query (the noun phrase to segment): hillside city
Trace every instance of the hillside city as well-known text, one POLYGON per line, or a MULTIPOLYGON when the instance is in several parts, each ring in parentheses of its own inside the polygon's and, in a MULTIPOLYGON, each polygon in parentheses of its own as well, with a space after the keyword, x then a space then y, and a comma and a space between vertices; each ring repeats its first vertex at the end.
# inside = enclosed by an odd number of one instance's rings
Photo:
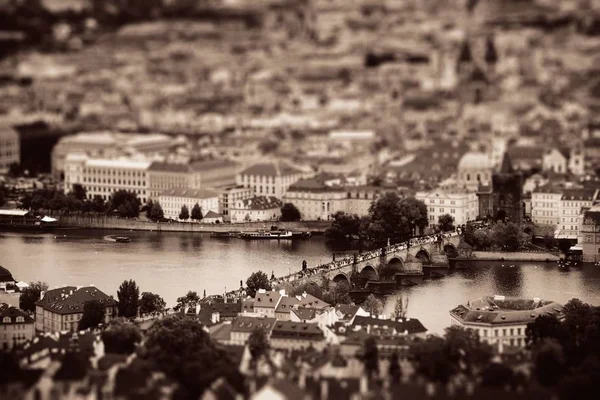
POLYGON ((406 296, 396 298, 392 312, 384 312, 383 299, 392 292, 444 277, 433 268, 469 269, 470 261, 499 261, 508 269, 525 260, 566 269, 600 265, 600 7, 598 0, 105 0, 0 0, 0 229, 110 229, 207 234, 215 238, 303 240, 317 234, 357 251, 317 265, 295 265, 286 276, 277 276, 267 258, 260 271, 249 270, 234 290, 208 294, 194 291, 195 283, 184 282, 176 304, 166 304, 164 294, 145 291, 132 276, 117 288, 20 281, 18 265, 0 265, 0 399, 318 399, 465 398, 593 399, 600 379, 600 303, 586 304, 575 293, 570 301, 491 294, 474 297, 465 286, 460 305, 438 298, 448 318, 444 334, 430 331, 406 296))

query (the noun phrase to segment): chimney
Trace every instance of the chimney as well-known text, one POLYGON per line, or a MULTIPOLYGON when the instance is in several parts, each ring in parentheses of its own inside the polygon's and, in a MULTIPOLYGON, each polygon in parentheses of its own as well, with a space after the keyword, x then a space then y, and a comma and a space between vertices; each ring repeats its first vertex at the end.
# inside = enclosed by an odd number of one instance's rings
POLYGON ((201 307, 200 304, 196 304, 195 309, 195 313, 196 315, 199 314, 200 308, 201 307))
POLYGON ((366 375, 362 375, 360 378, 359 385, 359 391, 361 395, 366 396, 368 393, 368 381, 366 375))
POLYGON ((286 292, 285 289, 280 289, 279 292, 280 295, 285 297, 286 296, 286 292))
POLYGON ((45 294, 45 291, 41 291, 40 294, 40 300, 44 298, 45 294))
POLYGON ((320 386, 320 390, 321 400, 327 400, 329 396, 328 395, 328 384, 327 380, 323 379, 321 379, 320 386))

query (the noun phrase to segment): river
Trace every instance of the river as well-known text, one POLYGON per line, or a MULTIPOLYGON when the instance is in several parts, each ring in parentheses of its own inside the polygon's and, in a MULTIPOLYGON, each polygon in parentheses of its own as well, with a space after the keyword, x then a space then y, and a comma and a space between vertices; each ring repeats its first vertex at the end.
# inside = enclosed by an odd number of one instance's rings
MULTIPOLYGON (((142 290, 160 294, 171 307, 177 299, 191 289, 200 293, 215 294, 239 287, 240 280, 245 280, 253 271, 262 270, 270 276, 272 270, 278 277, 300 269, 304 259, 309 267, 332 260, 332 251, 345 250, 330 247, 321 236, 307 240, 283 241, 247 241, 239 239, 215 239, 203 234, 82 230, 76 229, 44 234, 32 233, 0 233, 0 265, 8 269, 18 281, 45 281, 52 287, 66 285, 95 285, 108 294, 116 295, 119 284, 126 279, 134 279, 142 290), (131 243, 114 243, 114 237, 125 234, 131 238, 131 243)), ((539 297, 564 303, 574 297, 596 305, 600 305, 600 268, 590 265, 564 272, 552 263, 519 263, 479 262, 470 270, 451 271, 444 279, 428 281, 418 286, 406 289, 409 301, 408 316, 420 319, 431 332, 440 334, 450 321, 448 311, 455 306, 478 296, 500 294, 510 296, 539 297)), ((385 312, 390 313, 396 300, 391 295, 386 303, 385 312)))

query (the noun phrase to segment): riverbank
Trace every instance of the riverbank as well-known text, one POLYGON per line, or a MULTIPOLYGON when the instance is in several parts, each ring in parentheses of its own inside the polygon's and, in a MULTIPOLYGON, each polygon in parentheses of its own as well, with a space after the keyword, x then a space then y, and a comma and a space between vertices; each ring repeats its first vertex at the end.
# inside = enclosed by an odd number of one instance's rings
POLYGON ((58 221, 59 227, 97 229, 135 230, 142 231, 189 232, 209 233, 212 232, 234 232, 264 229, 269 229, 272 225, 276 225, 280 229, 302 232, 310 232, 314 234, 323 233, 330 224, 328 221, 308 221, 286 222, 277 221, 261 222, 255 222, 236 224, 205 224, 193 222, 179 222, 165 223, 127 219, 117 218, 104 216, 74 215, 58 216, 58 221))
POLYGON ((529 261, 543 262, 550 261, 558 261, 561 256, 547 252, 502 252, 480 251, 473 251, 473 258, 468 261, 522 261, 520 262, 529 261))

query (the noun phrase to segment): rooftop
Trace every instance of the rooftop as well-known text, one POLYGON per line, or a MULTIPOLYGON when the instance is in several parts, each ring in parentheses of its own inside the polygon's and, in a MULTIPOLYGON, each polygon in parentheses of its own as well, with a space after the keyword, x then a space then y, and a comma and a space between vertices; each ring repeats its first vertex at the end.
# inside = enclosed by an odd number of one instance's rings
POLYGON ((394 328, 398 333, 413 334, 425 333, 428 331, 419 320, 414 318, 385 319, 381 319, 367 316, 356 316, 352 325, 354 327, 364 327, 368 326, 375 327, 382 327, 386 326, 389 328, 394 328))
POLYGON ((492 168, 491 163, 488 155, 484 153, 480 152, 466 152, 461 158, 458 164, 458 170, 486 170, 492 168))
POLYGON ((215 169, 224 168, 238 167, 240 165, 235 162, 230 160, 220 159, 214 159, 216 160, 211 160, 197 161, 190 164, 191 169, 195 172, 201 172, 215 169))
POLYGON ((302 171, 284 162, 270 162, 266 163, 262 163, 256 164, 244 170, 240 173, 241 175, 262 176, 270 176, 275 177, 279 176, 296 175, 302 174, 302 171))
POLYGON ((151 164, 148 170, 151 171, 161 172, 182 173, 186 173, 190 171, 190 166, 186 164, 176 163, 172 163, 160 162, 156 161, 151 164))
POLYGON ((146 170, 150 167, 151 163, 150 161, 146 161, 127 159, 89 159, 85 162, 87 167, 104 168, 118 168, 127 169, 146 170))
POLYGON ((547 301, 537 298, 532 299, 520 298, 514 298, 502 296, 485 296, 480 298, 470 301, 465 305, 459 305, 450 311, 450 315, 464 323, 470 323, 494 325, 527 323, 532 321, 540 315, 553 315, 559 318, 563 317, 563 306, 553 301, 547 301))
POLYGON ((293 339, 320 340, 324 339, 323 331, 320 329, 316 323, 306 323, 291 321, 277 321, 271 333, 271 338, 293 339))
POLYGON ((268 291, 262 292, 260 291, 255 294, 254 305, 255 307, 268 308, 276 308, 279 302, 282 297, 280 293, 276 291, 268 291))
POLYGON ((566 200, 587 201, 592 201, 595 197, 596 189, 564 189, 562 194, 561 200, 566 200))
POLYGON ((13 324, 32 324, 35 322, 33 318, 30 317, 28 313, 18 308, 14 307, 8 307, 6 308, 0 308, 0 325, 13 324), (19 317, 22 317, 24 319, 22 321, 18 320, 19 317), (5 321, 5 318, 9 319, 5 321))
POLYGON ((270 332, 277 321, 275 318, 256 317, 238 316, 232 321, 231 328, 231 332, 244 332, 249 333, 258 328, 264 329, 265 331, 270 332))
POLYGON ((0 139, 5 140, 10 139, 15 140, 19 140, 19 135, 17 131, 10 127, 5 125, 1 125, 0 128, 0 139))
POLYGON ((243 209, 256 210, 265 210, 277 208, 281 208, 283 204, 282 201, 273 196, 255 196, 249 199, 240 200, 243 206, 243 209))
POLYGON ((277 304, 276 312, 285 313, 289 313, 294 305, 298 304, 299 300, 295 297, 289 296, 283 296, 279 302, 278 306, 277 304))
POLYGON ((66 286, 65 287, 54 289, 47 291, 41 299, 36 302, 36 305, 42 306, 46 310, 60 314, 65 314, 82 313, 83 309, 84 303, 93 300, 98 300, 107 307, 116 305, 116 301, 95 287, 91 286, 84 287, 66 286))

